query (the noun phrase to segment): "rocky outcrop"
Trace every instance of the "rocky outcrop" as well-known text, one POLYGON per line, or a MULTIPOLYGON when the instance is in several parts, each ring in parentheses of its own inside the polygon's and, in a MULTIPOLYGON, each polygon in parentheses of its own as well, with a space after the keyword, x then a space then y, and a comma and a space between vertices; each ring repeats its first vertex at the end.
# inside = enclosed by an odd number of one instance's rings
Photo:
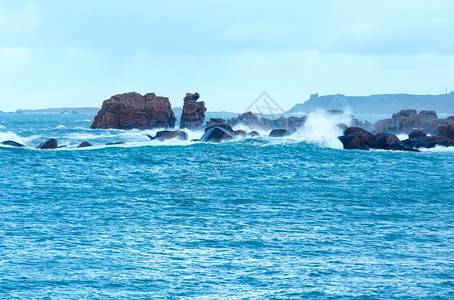
POLYGON ((258 117, 250 111, 247 112, 240 115, 236 118, 233 118, 227 121, 228 124, 233 127, 240 125, 243 125, 253 129, 258 129, 263 128, 263 125, 258 117))
POLYGON ((162 141, 169 140, 173 139, 184 140, 184 141, 188 139, 188 135, 186 132, 182 131, 158 131, 154 137, 147 135, 151 140, 155 140, 162 141))
POLYGON ((219 124, 225 124, 226 122, 226 120, 221 118, 210 118, 210 119, 205 125, 205 127, 209 127, 219 124))
POLYGON ((291 133, 294 133, 299 127, 303 126, 306 120, 306 116, 298 117, 294 117, 294 116, 287 118, 283 116, 277 119, 271 119, 263 117, 259 119, 256 115, 249 111, 240 115, 236 118, 232 118, 226 122, 233 127, 240 125, 248 127, 251 129, 272 130, 275 129, 285 129, 291 133))
POLYGON ((200 97, 198 93, 193 94, 187 93, 184 99, 183 109, 182 112, 180 124, 180 128, 183 129, 183 128, 194 129, 199 127, 203 125, 205 119, 205 115, 206 109, 204 101, 196 102, 200 97))
POLYGON ((344 149, 351 149, 368 150, 371 148, 389 150, 412 151, 419 151, 399 140, 397 136, 391 133, 379 133, 374 135, 367 131, 361 128, 357 127, 349 127, 344 131, 344 135, 339 137, 339 140, 342 142, 344 149))
POLYGON ((37 146, 36 149, 55 149, 59 147, 58 145, 58 141, 55 139, 50 139, 46 141, 37 146))
POLYGON ((2 145, 8 146, 21 148, 26 147, 26 146, 17 142, 9 140, 1 142, 2 145))
POLYGON ((434 111, 422 111, 418 114, 416 110, 410 109, 406 109, 392 115, 391 119, 378 120, 375 124, 375 130, 378 132, 403 133, 408 133, 416 129, 421 129, 428 133, 435 134, 437 130, 437 127, 440 122, 437 115, 434 111))
POLYGON ((136 92, 132 92, 113 96, 104 102, 101 109, 98 113, 93 122, 90 128, 115 129, 133 129, 174 128, 176 120, 168 98, 159 96, 153 93, 149 93, 144 96, 136 92))

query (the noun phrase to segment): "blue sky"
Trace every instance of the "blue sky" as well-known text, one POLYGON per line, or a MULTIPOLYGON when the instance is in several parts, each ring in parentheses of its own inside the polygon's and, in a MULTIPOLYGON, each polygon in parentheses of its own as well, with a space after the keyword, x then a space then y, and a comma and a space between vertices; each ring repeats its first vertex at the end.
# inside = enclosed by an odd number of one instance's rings
POLYGON ((132 91, 143 93, 150 92, 169 97, 174 107, 179 107, 186 92, 199 92, 210 111, 224 110, 242 112, 265 90, 285 110, 308 99, 311 93, 328 94, 364 95, 384 93, 442 94, 446 88, 454 91, 454 1, 444 0, 418 1, 366 1, 235 1, 142 1, 138 0, 118 1, 91 0, 39 1, 1 0, 0 8, 0 110, 7 111, 30 108, 101 106, 102 101, 115 94, 132 91))

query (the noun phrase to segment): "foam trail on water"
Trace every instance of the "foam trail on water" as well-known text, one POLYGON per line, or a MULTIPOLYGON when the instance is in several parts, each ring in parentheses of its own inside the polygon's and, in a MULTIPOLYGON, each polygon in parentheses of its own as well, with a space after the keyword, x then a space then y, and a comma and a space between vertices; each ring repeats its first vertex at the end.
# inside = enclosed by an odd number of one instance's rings
POLYGON ((342 127, 338 126, 340 124, 344 124, 350 126, 352 122, 352 116, 350 113, 346 112, 339 114, 333 114, 322 110, 318 110, 308 115, 305 123, 303 127, 299 128, 295 136, 299 139, 309 142, 319 144, 320 146, 339 149, 344 148, 338 137, 342 135, 343 131, 342 127))
POLYGON ((6 131, 8 132, 0 132, 0 142, 6 141, 10 140, 13 141, 26 145, 31 141, 37 138, 36 136, 24 137, 22 137, 13 132, 12 132, 6 131))

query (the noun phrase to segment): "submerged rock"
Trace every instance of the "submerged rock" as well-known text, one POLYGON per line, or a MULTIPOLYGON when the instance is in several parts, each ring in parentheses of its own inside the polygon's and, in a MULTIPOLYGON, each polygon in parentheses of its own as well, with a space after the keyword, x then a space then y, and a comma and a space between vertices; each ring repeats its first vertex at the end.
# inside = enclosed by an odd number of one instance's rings
POLYGON ((260 136, 260 134, 256 131, 252 131, 247 134, 249 137, 253 137, 260 136))
POLYGON ((58 145, 58 141, 55 139, 50 139, 46 141, 37 146, 36 149, 55 149, 59 147, 58 145))
POLYGON ((89 142, 85 141, 83 142, 80 144, 79 144, 78 148, 90 147, 93 145, 89 142))
POLYGON ((110 142, 105 144, 106 146, 117 145, 125 144, 125 142, 110 142))
POLYGON ((2 146, 3 145, 14 147, 20 147, 18 148, 26 147, 26 146, 17 142, 9 140, 1 142, 2 146))
POLYGON ((176 119, 173 112, 168 98, 157 96, 153 93, 149 93, 143 96, 135 92, 120 94, 113 96, 109 99, 104 101, 101 109, 98 113, 93 122, 90 128, 99 128, 106 129, 110 128, 119 129, 132 129, 173 128, 175 125, 176 119))

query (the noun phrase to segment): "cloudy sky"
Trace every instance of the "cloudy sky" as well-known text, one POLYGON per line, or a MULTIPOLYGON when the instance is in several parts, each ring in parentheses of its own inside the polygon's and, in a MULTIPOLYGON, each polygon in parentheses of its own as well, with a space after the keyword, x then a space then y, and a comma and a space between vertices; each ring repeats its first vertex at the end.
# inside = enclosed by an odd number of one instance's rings
POLYGON ((182 99, 186 92, 199 92, 209 110, 224 110, 242 112, 265 90, 285 110, 308 99, 311 93, 328 94, 364 95, 386 93, 440 94, 454 89, 454 1, 447 0, 351 1, 284 1, 209 1, 87 0, 43 1, 1 0, 0 8, 0 110, 7 111, 26 108, 101 106, 102 101, 115 94, 131 91, 142 93, 150 92, 169 97, 174 107, 182 105, 182 99))

